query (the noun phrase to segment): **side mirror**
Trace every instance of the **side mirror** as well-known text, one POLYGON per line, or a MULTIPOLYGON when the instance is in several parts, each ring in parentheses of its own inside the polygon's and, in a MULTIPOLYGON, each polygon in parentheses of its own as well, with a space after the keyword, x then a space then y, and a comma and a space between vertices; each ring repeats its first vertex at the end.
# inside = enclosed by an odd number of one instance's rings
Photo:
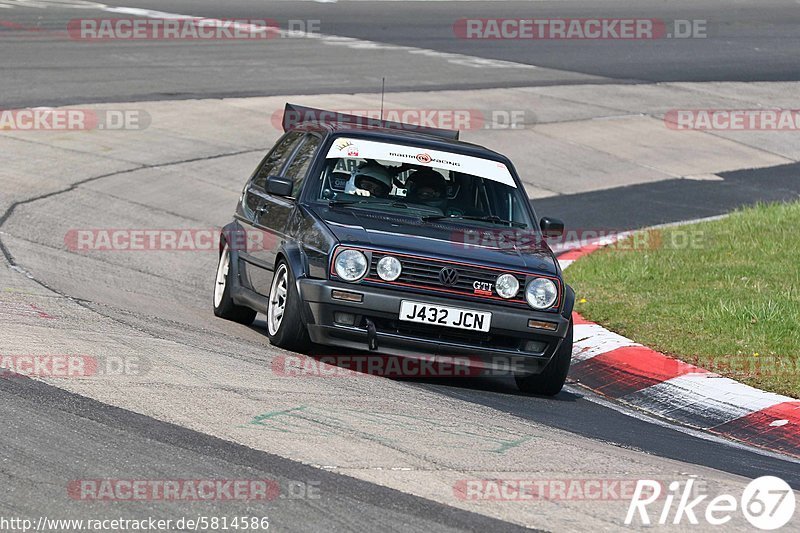
POLYGON ((540 228, 545 238, 555 238, 563 236, 565 227, 563 221, 549 217, 542 217, 540 220, 540 228))
POLYGON ((266 182, 266 193, 277 195, 277 196, 288 197, 292 195, 294 181, 293 179, 281 176, 273 175, 274 176, 269 176, 266 182))

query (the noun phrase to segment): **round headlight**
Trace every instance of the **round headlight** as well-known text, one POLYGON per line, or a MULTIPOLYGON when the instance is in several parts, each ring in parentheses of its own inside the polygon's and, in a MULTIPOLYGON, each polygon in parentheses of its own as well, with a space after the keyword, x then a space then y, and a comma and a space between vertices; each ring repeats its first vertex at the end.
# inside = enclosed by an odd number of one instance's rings
POLYGON ((394 281, 401 275, 402 269, 400 261, 391 256, 385 256, 377 262, 377 273, 380 278, 386 281, 394 281))
POLYGON ((557 288, 554 282, 545 278, 536 278, 527 284, 525 295, 527 301, 531 307, 538 309, 546 309, 550 307, 555 303, 557 296, 557 288))
POLYGON ((348 249, 337 254, 335 261, 335 268, 337 275, 346 281, 350 282, 359 280, 366 274, 368 265, 366 256, 361 252, 356 250, 348 249))
POLYGON ((511 274, 502 274, 497 279, 495 283, 495 287, 498 294, 502 297, 507 299, 515 297, 518 293, 519 289, 519 282, 516 277, 511 274))

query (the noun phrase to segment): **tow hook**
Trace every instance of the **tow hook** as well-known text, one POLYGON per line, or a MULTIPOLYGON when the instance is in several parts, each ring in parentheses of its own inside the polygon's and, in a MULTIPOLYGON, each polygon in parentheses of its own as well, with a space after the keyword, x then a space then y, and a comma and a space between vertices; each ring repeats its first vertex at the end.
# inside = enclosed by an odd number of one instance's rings
POLYGON ((378 349, 377 334, 376 328, 374 324, 371 320, 367 318, 366 321, 367 332, 368 348, 371 351, 375 351, 378 349))

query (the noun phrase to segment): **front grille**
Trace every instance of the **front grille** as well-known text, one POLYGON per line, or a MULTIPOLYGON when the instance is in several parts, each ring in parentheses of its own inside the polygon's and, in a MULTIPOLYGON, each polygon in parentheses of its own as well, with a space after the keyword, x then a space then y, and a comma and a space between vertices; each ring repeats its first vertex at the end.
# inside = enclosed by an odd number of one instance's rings
MULTIPOLYGON (((455 264, 430 259, 395 255, 402 263, 402 273, 395 283, 401 283, 423 288, 427 288, 435 290, 444 290, 459 294, 485 299, 489 297, 477 294, 473 286, 476 281, 490 283, 493 289, 497 277, 506 271, 468 265, 455 264), (458 273, 458 281, 452 286, 444 286, 439 279, 439 274, 442 269, 447 267, 455 269, 458 273)), ((493 291, 493 296, 499 301, 528 305, 524 298, 525 274, 513 274, 519 282, 521 288, 518 295, 514 298, 506 300, 501 298, 493 291)), ((373 251, 368 278, 378 282, 385 283, 377 276, 377 262, 386 255, 394 255, 373 251)))

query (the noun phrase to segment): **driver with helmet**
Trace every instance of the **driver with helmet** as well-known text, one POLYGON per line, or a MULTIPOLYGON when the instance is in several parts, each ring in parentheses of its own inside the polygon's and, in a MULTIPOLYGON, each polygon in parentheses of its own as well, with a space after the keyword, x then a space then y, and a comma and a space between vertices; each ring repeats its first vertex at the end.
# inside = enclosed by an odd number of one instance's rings
POLYGON ((387 198, 391 193, 395 176, 401 172, 410 169, 416 169, 406 180, 405 187, 407 191, 406 197, 409 201, 428 205, 434 207, 444 207, 447 202, 447 186, 445 178, 438 172, 430 168, 416 166, 405 163, 399 167, 388 168, 373 160, 367 160, 354 171, 353 184, 357 187, 356 194, 381 198, 387 198))
POLYGON ((430 168, 422 168, 417 170, 406 179, 407 197, 409 200, 430 205, 441 206, 446 200, 447 186, 445 178, 438 172, 430 168))
POLYGON ((355 194, 374 196, 372 197, 384 198, 388 197, 392 189, 392 181, 396 172, 387 168, 373 160, 367 160, 356 169, 353 182, 358 189, 355 194), (364 190, 367 194, 360 192, 364 190))

